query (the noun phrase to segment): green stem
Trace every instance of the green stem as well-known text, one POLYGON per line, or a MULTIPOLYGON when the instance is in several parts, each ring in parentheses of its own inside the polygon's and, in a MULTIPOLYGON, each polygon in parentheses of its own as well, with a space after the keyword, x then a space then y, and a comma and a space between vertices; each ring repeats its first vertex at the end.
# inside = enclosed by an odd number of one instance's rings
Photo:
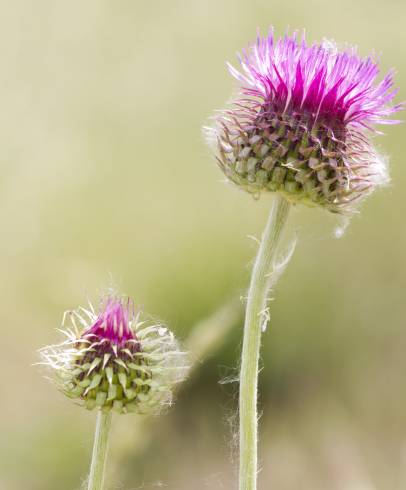
POLYGON ((97 415, 96 429, 91 464, 88 482, 88 490, 103 490, 104 475, 108 446, 108 440, 111 423, 111 412, 104 412, 100 410, 97 415))
POLYGON ((259 357, 262 327, 266 322, 267 315, 266 310, 269 291, 271 284, 271 277, 277 249, 288 214, 290 206, 289 202, 282 196, 277 194, 275 198, 261 242, 254 265, 249 288, 244 327, 240 377, 239 412, 240 428, 240 463, 239 486, 240 490, 256 490, 257 472, 257 397, 259 357))

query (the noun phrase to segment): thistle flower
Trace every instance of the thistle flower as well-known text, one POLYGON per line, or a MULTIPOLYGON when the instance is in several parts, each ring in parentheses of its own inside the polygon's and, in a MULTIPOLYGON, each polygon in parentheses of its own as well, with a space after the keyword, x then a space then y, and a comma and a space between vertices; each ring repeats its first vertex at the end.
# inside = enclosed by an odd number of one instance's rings
POLYGON ((42 349, 41 354, 46 364, 54 370, 56 383, 59 389, 67 396, 74 399, 90 410, 97 408, 107 411, 113 410, 120 413, 134 412, 146 413, 159 411, 163 405, 172 403, 172 386, 183 379, 186 373, 185 353, 180 351, 173 334, 164 326, 140 320, 140 313, 136 314, 133 301, 111 294, 102 301, 100 311, 96 314, 91 304, 89 309, 82 308, 65 313, 63 326, 69 321, 70 325, 62 330, 68 339, 60 344, 42 349))
POLYGON ((256 490, 258 467, 258 419, 257 402, 261 333, 269 320, 268 294, 293 253, 294 245, 282 261, 278 260, 280 242, 292 203, 301 202, 342 214, 352 212, 355 204, 388 179, 386 163, 373 146, 371 136, 377 132, 375 124, 396 124, 391 115, 402 108, 403 104, 391 105, 396 92, 393 86, 393 72, 388 73, 380 82, 376 81, 379 71, 378 66, 372 57, 360 58, 352 46, 340 52, 330 43, 309 45, 296 34, 275 40, 272 29, 267 37, 260 38, 240 56, 241 72, 229 65, 230 72, 240 83, 239 91, 230 108, 220 112, 214 128, 208 129, 210 140, 216 144, 220 167, 231 181, 250 193, 277 192, 261 240, 253 268, 247 298, 239 382, 239 441, 240 455, 239 490, 256 490))
POLYGON ((399 121, 388 118, 403 105, 390 105, 397 91, 393 87, 393 72, 389 72, 380 82, 375 82, 380 69, 373 57, 360 58, 353 46, 339 52, 332 43, 309 45, 295 33, 275 40, 272 29, 267 37, 260 38, 240 56, 241 72, 228 64, 230 72, 240 83, 239 93, 231 104, 231 108, 222 111, 216 119, 216 126, 209 131, 210 139, 216 142, 219 166, 230 180, 247 191, 257 195, 266 191, 282 193, 289 201, 321 206, 333 212, 345 213, 353 209, 353 204, 367 195, 376 187, 388 181, 386 162, 373 146, 371 139, 376 124, 393 124, 399 121))

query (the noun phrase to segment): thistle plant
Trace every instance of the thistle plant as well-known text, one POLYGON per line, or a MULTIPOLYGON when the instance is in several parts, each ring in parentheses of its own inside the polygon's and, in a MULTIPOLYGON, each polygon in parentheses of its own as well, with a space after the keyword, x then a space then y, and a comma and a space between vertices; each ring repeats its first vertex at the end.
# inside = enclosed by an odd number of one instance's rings
POLYGON ((261 334, 269 319, 268 304, 269 291, 281 269, 278 265, 276 257, 283 230, 292 204, 300 203, 321 208, 330 212, 349 215, 355 212, 357 204, 378 187, 388 183, 387 159, 380 155, 373 144, 372 137, 377 132, 374 125, 398 123, 390 117, 403 106, 391 104, 397 92, 393 87, 393 71, 378 81, 379 67, 373 56, 361 58, 354 47, 347 47, 340 52, 332 42, 309 45, 296 34, 275 39, 272 29, 266 37, 260 38, 239 56, 241 71, 229 65, 230 74, 238 81, 238 94, 228 107, 216 116, 214 127, 208 129, 208 136, 215 149, 219 166, 230 181, 242 189, 258 197, 265 193, 276 193, 253 268, 247 300, 240 374, 239 412, 240 428, 240 490, 255 490, 257 478, 257 404, 258 370, 261 334))
POLYGON ((44 362, 54 373, 53 380, 60 391, 80 405, 89 410, 97 410, 97 420, 92 459, 88 482, 88 490, 101 490, 103 486, 105 464, 107 455, 108 439, 112 413, 124 414, 133 412, 142 415, 161 412, 165 406, 171 405, 174 385, 184 379, 187 369, 185 353, 180 351, 174 336, 165 326, 141 319, 141 312, 136 312, 133 301, 112 293, 104 297, 97 313, 91 304, 89 309, 82 308, 65 313, 62 331, 67 338, 60 344, 43 348, 40 352, 44 362))

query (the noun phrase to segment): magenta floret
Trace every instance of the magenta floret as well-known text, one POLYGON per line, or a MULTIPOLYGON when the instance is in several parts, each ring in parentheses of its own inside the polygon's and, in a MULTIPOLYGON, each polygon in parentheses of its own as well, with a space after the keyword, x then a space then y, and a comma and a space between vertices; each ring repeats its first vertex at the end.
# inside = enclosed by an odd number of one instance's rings
POLYGON ((399 121, 386 118, 402 108, 402 104, 390 105, 397 92, 393 87, 393 71, 389 72, 380 82, 376 83, 379 72, 379 66, 372 56, 361 58, 357 53, 356 48, 351 46, 340 52, 330 43, 307 45, 304 36, 300 40, 297 33, 276 40, 272 30, 266 38, 257 37, 257 42, 244 51, 240 59, 242 73, 229 64, 230 71, 234 77, 242 83, 244 94, 251 96, 256 96, 271 104, 275 110, 285 112, 297 111, 307 113, 315 120, 331 121, 370 127, 373 124, 393 124, 399 121))
POLYGON ((130 322, 134 316, 134 307, 131 301, 116 297, 108 297, 105 301, 97 318, 91 326, 82 333, 83 337, 94 336, 102 339, 106 339, 112 343, 120 346, 135 338, 132 330, 130 327, 130 322))

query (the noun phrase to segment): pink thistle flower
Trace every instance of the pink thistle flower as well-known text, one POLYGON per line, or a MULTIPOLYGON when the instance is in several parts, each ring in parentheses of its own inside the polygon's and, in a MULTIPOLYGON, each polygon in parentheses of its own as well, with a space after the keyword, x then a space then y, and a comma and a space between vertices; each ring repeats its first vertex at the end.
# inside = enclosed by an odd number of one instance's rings
POLYGON ((360 58, 352 46, 340 52, 330 43, 308 45, 304 38, 300 39, 297 34, 275 39, 272 29, 266 38, 259 37, 240 57, 241 72, 228 64, 230 72, 240 83, 239 93, 229 109, 222 111, 216 119, 216 126, 209 131, 210 139, 216 142, 220 167, 231 181, 248 191, 257 195, 264 191, 281 191, 290 201, 322 206, 333 212, 345 213, 351 210, 353 204, 367 195, 376 187, 388 181, 386 162, 377 152, 371 142, 371 135, 376 132, 375 124, 394 124, 399 122, 391 117, 404 106, 391 104, 397 92, 393 85, 393 71, 389 73, 378 83, 379 66, 373 57, 360 58))
POLYGON ((56 384, 65 395, 76 400, 88 409, 98 408, 107 411, 114 410, 120 413, 134 412, 143 413, 160 410, 164 404, 171 403, 173 385, 185 377, 187 370, 185 353, 180 351, 172 333, 163 325, 140 321, 140 313, 136 314, 133 302, 129 299, 110 294, 102 302, 98 314, 90 304, 90 309, 81 308, 64 314, 64 331, 68 339, 60 344, 42 349, 41 354, 45 364, 55 371, 56 384), (67 328, 66 321, 70 324, 67 328))

